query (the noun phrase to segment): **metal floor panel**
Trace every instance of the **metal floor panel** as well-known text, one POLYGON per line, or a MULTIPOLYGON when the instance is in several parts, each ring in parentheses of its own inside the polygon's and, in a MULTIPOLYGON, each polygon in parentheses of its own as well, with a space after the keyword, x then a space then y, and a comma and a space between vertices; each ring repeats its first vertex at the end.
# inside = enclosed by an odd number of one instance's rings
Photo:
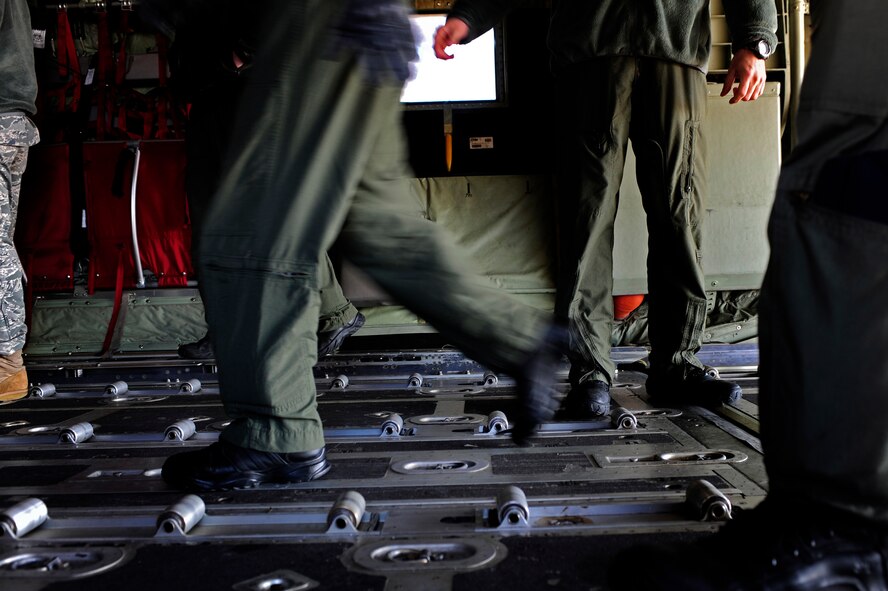
MULTIPOLYGON (((466 548, 480 555, 478 563, 489 556, 480 553, 489 547, 473 548, 458 539, 398 539, 386 544, 377 543, 355 546, 347 543, 295 544, 266 543, 221 545, 124 545, 86 548, 70 547, 70 554, 81 553, 82 572, 92 561, 97 571, 105 563, 119 560, 118 565, 86 578, 65 578, 62 574, 46 577, 45 591, 94 591, 98 589, 126 589, 130 591, 155 591, 159 589, 229 590, 276 589, 283 591, 302 589, 342 589, 368 591, 429 590, 475 591, 479 589, 552 589, 584 591, 604 588, 606 566, 615 553, 633 543, 633 536, 603 536, 595 545, 582 536, 546 538, 508 537, 491 544, 494 556, 479 566, 464 557, 466 548), (371 559, 374 550, 393 561, 400 559, 400 570, 392 569, 384 559, 371 559), (437 565, 421 553, 425 546, 439 550, 433 557, 441 559, 437 565), (439 566, 427 575, 422 573, 423 566, 439 566), (212 565, 212 568, 199 568, 194 565, 212 565)), ((24 577, 6 577, 3 588, 13 590, 42 588, 26 585, 24 577)), ((666 544, 699 538, 699 532, 661 535, 666 544)), ((45 555, 38 547, 30 555, 35 562, 45 555)), ((0 564, 10 557, 10 553, 0 553, 0 564)))
MULTIPOLYGON (((116 360, 64 359, 29 363, 29 373, 38 387, 28 399, 0 406, 0 532, 0 577, 3 589, 159 588, 226 589, 418 589, 441 590, 488 587, 579 589, 604 588, 604 565, 618 548, 643 539, 670 540, 712 531, 723 514, 711 508, 732 503, 735 511, 755 506, 764 496, 767 484, 757 436, 756 378, 757 350, 748 346, 705 348, 700 357, 727 376, 739 379, 752 398, 714 412, 696 407, 662 408, 651 405, 644 388, 644 349, 614 350, 621 369, 611 397, 622 410, 601 421, 546 423, 526 448, 512 444, 507 423, 513 407, 514 380, 488 371, 455 351, 366 351, 324 358, 314 371, 332 471, 319 482, 190 495, 169 489, 160 479, 160 466, 171 453, 212 443, 226 423, 213 366, 164 357, 131 356, 116 360), (365 509, 352 511, 357 497, 365 509)), ((562 394, 567 389, 567 363, 558 374, 562 394)))

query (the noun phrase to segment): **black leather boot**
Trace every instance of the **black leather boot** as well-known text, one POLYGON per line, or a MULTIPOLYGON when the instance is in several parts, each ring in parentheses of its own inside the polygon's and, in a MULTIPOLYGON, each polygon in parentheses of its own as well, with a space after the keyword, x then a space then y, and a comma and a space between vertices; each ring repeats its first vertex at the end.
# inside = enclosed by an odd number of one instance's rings
POLYGON ((526 444, 528 439, 535 431, 539 424, 552 418, 557 408, 556 392, 554 387, 556 371, 567 348, 567 330, 560 326, 552 324, 538 348, 534 351, 516 374, 518 403, 511 431, 513 440, 520 445, 526 444))
POLYGON ((715 372, 695 367, 688 367, 681 376, 679 371, 669 374, 651 372, 646 382, 646 389, 649 395, 656 400, 667 403, 694 404, 705 406, 716 406, 734 403, 742 397, 742 391, 739 385, 733 382, 720 379, 715 372))
POLYGON ((169 457, 162 466, 162 477, 169 485, 179 489, 205 491, 239 488, 249 488, 265 483, 276 483, 280 484, 304 482, 319 479, 332 468, 326 459, 324 447, 304 452, 284 453, 264 452, 236 446, 221 440, 207 447, 198 450, 179 453, 169 457))
POLYGON ((556 418, 563 421, 575 421, 596 420, 608 415, 610 411, 610 385, 600 380, 591 380, 579 384, 573 385, 563 401, 556 418))
POLYGON ((178 349, 178 356, 185 359, 201 360, 214 359, 214 351, 209 332, 196 342, 182 344, 178 349))
POLYGON ((345 339, 357 332, 364 324, 366 319, 363 314, 358 313, 350 322, 339 328, 330 331, 320 332, 317 334, 318 356, 319 358, 336 352, 342 345, 345 339))

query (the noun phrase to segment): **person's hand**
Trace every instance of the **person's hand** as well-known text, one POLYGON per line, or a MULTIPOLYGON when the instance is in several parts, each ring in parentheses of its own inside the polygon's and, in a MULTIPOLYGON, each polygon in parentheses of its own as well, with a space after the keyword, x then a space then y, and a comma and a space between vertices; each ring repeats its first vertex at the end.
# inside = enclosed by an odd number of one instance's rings
POLYGON ((751 50, 742 48, 734 56, 729 67, 724 85, 721 93, 722 97, 726 96, 731 90, 734 83, 738 83, 737 87, 733 89, 733 95, 729 102, 733 104, 742 101, 753 101, 760 97, 764 92, 766 77, 765 60, 759 59, 751 50))
POLYGON ((447 19, 446 23, 437 29, 435 34, 434 47, 435 54, 438 59, 447 60, 452 59, 453 56, 445 52, 446 48, 452 45, 457 44, 467 37, 469 30, 468 25, 460 19, 451 17, 447 19))

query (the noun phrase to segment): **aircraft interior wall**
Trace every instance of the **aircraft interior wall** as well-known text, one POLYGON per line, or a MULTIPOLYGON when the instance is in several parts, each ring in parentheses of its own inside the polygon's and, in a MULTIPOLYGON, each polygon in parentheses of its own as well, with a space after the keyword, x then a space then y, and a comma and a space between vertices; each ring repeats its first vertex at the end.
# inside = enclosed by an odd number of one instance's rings
MULTIPOLYGON (((730 106, 717 94, 731 55, 722 1, 711 1, 714 39, 706 123, 710 171, 704 254, 708 321, 700 358, 710 372, 743 385, 744 399, 716 408, 663 406, 647 395, 647 303, 643 301, 613 325, 613 412, 597 421, 545 422, 528 447, 516 447, 509 435, 517 382, 455 351, 423 320, 399 305, 332 247, 331 254, 344 290, 368 321, 337 353, 319 359, 314 378, 332 472, 320 481, 190 496, 168 488, 159 473, 166 456, 214 442, 229 420, 221 402, 216 361, 180 359, 175 348, 204 336, 207 328, 190 250, 192 235, 184 188, 186 113, 163 83, 162 40, 141 29, 130 2, 84 0, 66 5, 76 42, 83 85, 78 105, 52 46, 59 6, 41 1, 34 24, 51 38, 38 61, 46 90, 39 122, 44 140, 32 149, 15 240, 28 276, 29 339, 25 353, 31 383, 28 398, 0 406, 0 588, 12 591, 76 591, 83 589, 376 590, 549 589, 606 591, 606 565, 618 550, 643 540, 677 542, 711 533, 734 512, 755 507, 769 487, 759 437, 757 319, 758 292, 768 255, 765 228, 786 139, 788 94, 787 0, 778 0, 780 46, 770 60, 766 94, 754 103, 730 106), (106 95, 86 79, 98 64, 101 7, 109 10, 113 54, 125 50, 130 68, 106 95)), ((493 105, 407 105, 403 114, 412 170, 413 212, 447 229, 468 256, 473 269, 528 305, 549 311, 554 307, 556 218, 554 101, 545 36, 550 1, 536 0, 516 9, 499 29, 504 96, 493 105), (444 122, 453 127, 449 170, 444 122)), ((645 295, 647 236, 634 156, 630 148, 616 225, 614 295, 645 295)), ((566 357, 555 375, 559 398, 570 389, 566 357)), ((418 10, 441 13, 450 0, 416 0, 418 10)))
MULTIPOLYGON (((552 306, 556 193, 552 178, 556 139, 551 130, 554 104, 545 39, 547 7, 533 3, 508 17, 501 31, 505 99, 492 106, 456 105, 452 110, 453 147, 451 171, 446 168, 442 108, 405 109, 404 118, 419 213, 448 228, 470 255, 476 270, 537 308, 552 306)), ((781 133, 785 116, 785 51, 781 48, 769 62, 771 79, 764 97, 754 103, 730 106, 718 97, 718 82, 724 71, 726 34, 720 4, 713 3, 714 52, 711 64, 709 112, 706 123, 710 165, 704 257, 708 288, 715 293, 758 289, 768 254, 764 231, 781 156, 781 133)), ((71 267, 64 290, 51 290, 52 282, 37 273, 31 351, 94 350, 95 335, 75 344, 83 335, 73 327, 58 301, 72 295, 69 306, 93 306, 97 319, 106 324, 113 310, 105 310, 114 262, 98 270, 90 250, 107 249, 89 233, 94 221, 88 198, 110 186, 118 169, 109 165, 97 173, 97 158, 112 159, 89 136, 97 132, 94 121, 76 135, 71 129, 94 115, 57 111, 43 120, 50 131, 35 149, 25 185, 25 198, 38 203, 70 177, 68 200, 51 202, 53 207, 71 208, 69 229, 47 226, 39 204, 23 215, 53 234, 32 237, 31 251, 44 251, 52 241, 71 267), (61 167, 58 154, 45 158, 42 153, 57 152, 64 147, 67 168, 61 167), (46 187, 46 179, 54 177, 56 183, 46 187), (73 284, 86 281, 87 289, 73 284)), ((630 149, 621 195, 614 253, 615 295, 646 293, 646 228, 635 176, 634 158, 630 149)), ((187 310, 190 304, 200 305, 188 260, 181 263, 188 281, 165 286, 191 290, 188 303, 178 303, 184 292, 157 291, 143 299, 137 291, 128 291, 126 311, 135 309, 137 302, 160 303, 168 294, 172 303, 164 308, 182 311, 169 317, 165 339, 137 328, 139 313, 124 313, 117 328, 118 346, 154 349, 189 340, 202 329, 199 310, 187 310)), ((388 309, 389 299, 346 262, 338 259, 346 294, 370 312, 367 332, 427 330, 422 320, 396 307, 388 309)), ((134 76, 152 76, 150 62, 157 45, 139 35, 130 44, 134 76)), ((182 174, 182 158, 161 156, 158 162, 143 161, 141 175, 167 174, 172 166, 182 174)), ((152 269, 151 261, 141 261, 148 276, 147 287, 156 287, 165 269, 152 269)), ((130 138, 128 143, 181 142, 181 138, 157 140, 155 131, 149 139, 130 138)), ((171 198, 180 209, 185 198, 180 191, 171 198)), ((128 261, 125 273, 134 274, 137 266, 128 261)), ((121 209, 119 227, 124 227, 126 211, 121 209)), ((165 137, 176 136, 172 122, 165 137)), ((151 83, 135 78, 131 86, 151 83)), ((121 200, 102 195, 113 205, 121 200)), ((128 289, 139 285, 125 278, 128 289)), ((99 200, 93 207, 104 209, 99 200)))

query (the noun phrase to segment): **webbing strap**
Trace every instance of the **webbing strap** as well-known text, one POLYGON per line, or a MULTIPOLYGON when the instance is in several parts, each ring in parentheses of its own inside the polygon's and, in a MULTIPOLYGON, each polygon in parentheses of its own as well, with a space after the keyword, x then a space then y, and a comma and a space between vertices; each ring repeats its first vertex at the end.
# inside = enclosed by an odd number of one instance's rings
MULTIPOLYGON (((117 114, 116 129, 122 137, 133 139, 166 138, 168 134, 167 115, 167 106, 163 99, 142 95, 124 88, 128 65, 128 58, 126 48, 126 39, 130 32, 128 11, 124 10, 120 14, 116 69, 114 73, 115 87, 117 91, 117 114), (130 119, 142 120, 142 131, 131 131, 129 125, 130 119), (156 119, 158 127, 157 134, 154 130, 156 119)), ((158 35, 159 88, 163 89, 167 86, 166 63, 167 42, 165 37, 158 35)))
POLYGON ((98 25, 97 29, 98 39, 98 59, 95 84, 97 89, 96 96, 97 109, 96 130, 96 138, 100 140, 104 139, 106 132, 110 130, 111 110, 111 104, 112 100, 109 94, 108 87, 109 75, 113 58, 112 56, 110 34, 108 22, 108 13, 101 10, 98 14, 98 25))
POLYGON ((106 356, 110 355, 110 350, 120 314, 121 308, 125 273, 124 272, 124 262, 125 250, 124 245, 118 245, 118 259, 115 289, 114 304, 111 317, 102 346, 100 356, 106 356))
POLYGON ((80 75, 80 68, 70 24, 66 10, 59 10, 57 14, 57 47, 59 74, 65 77, 75 74, 80 75))
POLYGON ((61 88, 48 94, 59 96, 59 111, 69 110, 73 112, 77 111, 81 94, 81 70, 66 9, 62 9, 57 11, 57 58, 59 75, 64 78, 68 78, 68 82, 61 88), (69 89, 71 93, 71 100, 69 104, 66 99, 69 89))

